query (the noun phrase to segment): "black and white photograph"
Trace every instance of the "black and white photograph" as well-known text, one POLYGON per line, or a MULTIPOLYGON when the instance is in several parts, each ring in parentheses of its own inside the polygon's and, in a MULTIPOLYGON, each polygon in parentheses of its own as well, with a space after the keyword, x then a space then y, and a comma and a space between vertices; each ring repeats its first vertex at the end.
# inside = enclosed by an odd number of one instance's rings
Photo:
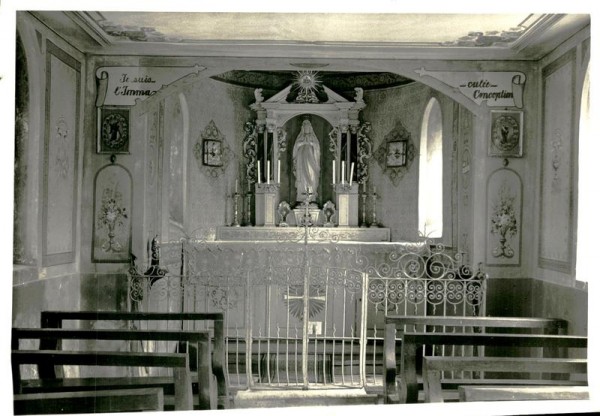
POLYGON ((570 11, 565 3, 504 2, 488 9, 482 4, 408 5, 398 1, 322 4, 315 1, 281 4, 224 1, 205 5, 180 2, 41 2, 0 2, 3 59, 0 68, 1 124, 7 134, 3 164, 8 201, 5 205, 5 290, 2 409, 16 415, 202 411, 218 414, 340 414, 364 412, 395 414, 518 415, 600 413, 594 292, 599 184, 595 172, 600 153, 592 110, 593 13, 591 5, 570 11))

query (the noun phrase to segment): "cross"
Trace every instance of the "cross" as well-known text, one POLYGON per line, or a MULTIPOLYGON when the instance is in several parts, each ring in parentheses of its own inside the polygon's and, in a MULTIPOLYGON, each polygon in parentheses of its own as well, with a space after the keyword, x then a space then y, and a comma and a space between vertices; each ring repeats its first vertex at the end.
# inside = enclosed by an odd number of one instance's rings
POLYGON ((312 222, 311 216, 308 210, 310 201, 312 196, 315 195, 311 192, 309 187, 307 185, 305 192, 301 192, 303 193, 301 194, 305 196, 304 204, 305 210, 304 218, 302 220, 301 225, 304 226, 312 226, 313 224, 313 220, 312 222))
MULTIPOLYGON (((316 294, 311 295, 311 291, 309 287, 308 297, 307 295, 306 300, 309 306, 308 317, 309 319, 317 314, 322 311, 327 300, 326 296, 321 293, 317 287, 316 294)), ((305 299, 305 295, 293 294, 284 294, 283 299, 288 303, 288 307, 290 307, 292 303, 304 305, 305 299)), ((297 318, 303 319, 303 311, 301 312, 296 308, 294 307, 289 309, 290 313, 297 318)), ((313 327, 313 333, 317 331, 313 327)))

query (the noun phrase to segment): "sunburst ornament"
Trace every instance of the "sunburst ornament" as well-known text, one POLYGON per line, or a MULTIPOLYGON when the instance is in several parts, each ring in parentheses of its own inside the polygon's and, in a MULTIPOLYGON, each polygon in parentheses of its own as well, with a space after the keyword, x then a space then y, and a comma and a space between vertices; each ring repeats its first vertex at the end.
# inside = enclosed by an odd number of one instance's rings
POLYGON ((295 83, 299 91, 298 95, 295 100, 295 102, 300 103, 318 103, 319 101, 316 95, 317 88, 322 83, 319 79, 318 72, 309 70, 304 71, 297 71, 295 83))

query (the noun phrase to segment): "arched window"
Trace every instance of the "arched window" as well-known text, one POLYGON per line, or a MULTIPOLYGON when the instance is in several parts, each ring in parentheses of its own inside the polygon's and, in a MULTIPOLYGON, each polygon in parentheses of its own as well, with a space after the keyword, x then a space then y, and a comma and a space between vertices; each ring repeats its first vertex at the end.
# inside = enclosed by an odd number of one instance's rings
POLYGON ((597 141, 592 137, 590 103, 590 69, 588 65, 582 89, 579 128, 579 155, 578 160, 579 178, 577 228, 577 240, 576 279, 580 281, 587 281, 587 275, 596 267, 594 247, 595 227, 589 226, 597 221, 597 206, 595 202, 597 197, 597 189, 596 180, 592 173, 597 162, 596 157, 598 150, 597 141))
POLYGON ((421 130, 419 176, 419 231, 421 235, 431 238, 441 238, 443 227, 443 169, 442 146, 442 114, 440 105, 437 99, 431 98, 425 110, 421 130))

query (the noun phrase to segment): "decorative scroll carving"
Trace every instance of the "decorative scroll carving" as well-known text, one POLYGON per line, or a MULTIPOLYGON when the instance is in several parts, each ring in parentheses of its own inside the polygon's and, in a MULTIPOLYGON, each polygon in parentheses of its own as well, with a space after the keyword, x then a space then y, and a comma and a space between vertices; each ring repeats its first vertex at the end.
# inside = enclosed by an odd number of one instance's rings
POLYGON ((257 132, 256 126, 254 122, 248 121, 250 122, 246 122, 244 126, 245 136, 243 140, 243 149, 244 155, 247 160, 246 167, 246 182, 250 185, 256 182, 257 175, 256 171, 257 153, 256 155, 257 132))
POLYGON ((279 154, 285 154, 285 153, 287 149, 287 133, 283 128, 279 127, 278 127, 276 131, 277 131, 277 138, 278 144, 279 154))
POLYGON ((338 147, 337 144, 337 140, 339 132, 339 127, 337 126, 330 131, 329 136, 329 148, 330 152, 334 155, 334 158, 337 154, 338 147))
POLYGON ((357 131, 358 149, 357 178, 357 182, 360 184, 366 183, 369 177, 368 166, 368 162, 372 155, 372 144, 371 140, 367 135, 371 130, 371 125, 368 121, 360 125, 357 131))
POLYGON ((394 128, 394 129, 387 134, 377 150, 375 151, 374 156, 381 168, 384 174, 388 175, 394 186, 397 186, 404 175, 409 169, 414 158, 415 152, 415 147, 412 141, 410 133, 402 124, 399 120, 394 128), (388 166, 387 161, 388 142, 406 140, 406 163, 402 166, 388 166))

